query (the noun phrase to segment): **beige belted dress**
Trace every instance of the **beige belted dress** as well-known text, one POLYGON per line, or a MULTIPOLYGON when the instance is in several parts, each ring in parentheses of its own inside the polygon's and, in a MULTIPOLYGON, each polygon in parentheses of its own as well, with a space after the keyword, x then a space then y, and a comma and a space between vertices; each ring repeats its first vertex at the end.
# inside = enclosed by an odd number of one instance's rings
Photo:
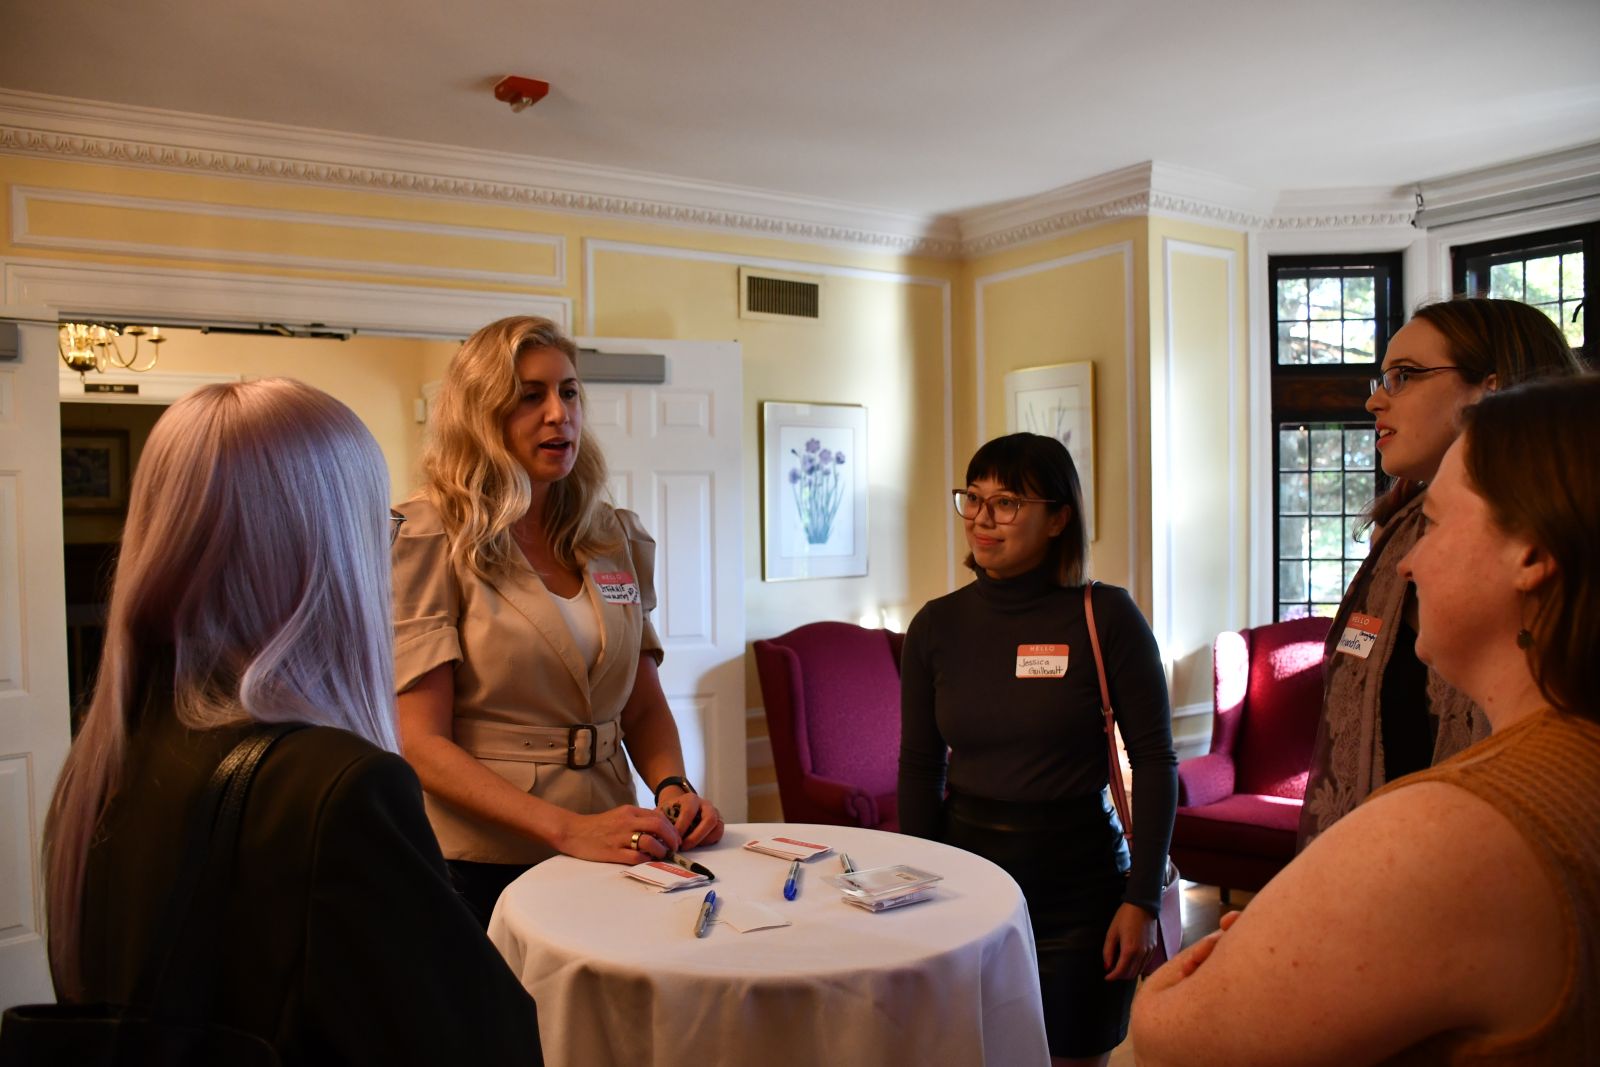
MULTIPOLYGON (((610 553, 583 560, 584 588, 601 621, 601 649, 592 668, 587 667, 555 600, 525 559, 508 575, 489 582, 452 562, 440 516, 431 502, 418 497, 395 507, 405 518, 393 550, 396 689, 403 692, 435 666, 454 663, 453 740, 493 772, 531 794, 575 812, 593 814, 637 801, 622 744, 621 712, 632 691, 641 651, 661 659, 661 643, 647 616, 654 607, 654 542, 631 511, 612 510, 619 546, 610 553)), ((556 854, 548 845, 483 821, 425 791, 425 807, 446 859, 501 864, 533 864, 556 854)))

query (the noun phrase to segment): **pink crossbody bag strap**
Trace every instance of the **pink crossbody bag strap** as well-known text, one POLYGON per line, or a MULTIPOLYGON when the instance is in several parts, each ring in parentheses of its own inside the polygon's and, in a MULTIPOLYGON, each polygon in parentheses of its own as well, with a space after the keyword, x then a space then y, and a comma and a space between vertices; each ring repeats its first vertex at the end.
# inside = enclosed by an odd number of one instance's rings
POLYGON ((1084 585, 1084 601, 1090 641, 1098 677, 1107 750, 1109 784, 1115 809, 1122 824, 1125 839, 1131 843, 1133 829, 1131 816, 1116 746, 1114 717, 1105 667, 1097 631, 1092 601, 1093 581, 1084 585))

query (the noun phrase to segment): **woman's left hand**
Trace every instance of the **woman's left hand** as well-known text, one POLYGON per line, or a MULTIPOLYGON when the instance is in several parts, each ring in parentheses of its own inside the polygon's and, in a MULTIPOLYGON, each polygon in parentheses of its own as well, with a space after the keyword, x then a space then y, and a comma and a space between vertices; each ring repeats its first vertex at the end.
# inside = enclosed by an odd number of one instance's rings
POLYGON ((1115 914, 1108 930, 1103 947, 1103 961, 1107 969, 1106 981, 1138 978, 1145 962, 1157 943, 1157 919, 1139 905, 1124 902, 1115 914))
POLYGON ((682 847, 686 850, 702 845, 716 844, 723 835, 725 824, 713 803, 697 794, 680 790, 676 795, 661 797, 660 808, 664 813, 677 806, 677 816, 671 820, 683 839, 682 847), (694 825, 697 814, 700 820, 698 825, 694 825))

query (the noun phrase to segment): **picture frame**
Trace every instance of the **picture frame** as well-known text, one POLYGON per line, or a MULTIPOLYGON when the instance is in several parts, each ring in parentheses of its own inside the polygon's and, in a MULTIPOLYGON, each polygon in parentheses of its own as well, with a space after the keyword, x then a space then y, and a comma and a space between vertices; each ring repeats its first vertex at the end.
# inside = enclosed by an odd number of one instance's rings
POLYGON ((126 430, 64 430, 61 435, 61 455, 63 510, 70 512, 117 512, 126 508, 129 488, 129 436, 126 430))
POLYGON ((861 405, 767 401, 761 404, 763 579, 769 581, 865 576, 868 572, 868 489, 867 410, 861 405))
POLYGON ((1083 361, 1020 369, 1005 375, 1006 425, 1008 432, 1031 432, 1057 438, 1068 448, 1078 471, 1083 494, 1083 521, 1086 540, 1096 540, 1096 437, 1093 362, 1083 361))

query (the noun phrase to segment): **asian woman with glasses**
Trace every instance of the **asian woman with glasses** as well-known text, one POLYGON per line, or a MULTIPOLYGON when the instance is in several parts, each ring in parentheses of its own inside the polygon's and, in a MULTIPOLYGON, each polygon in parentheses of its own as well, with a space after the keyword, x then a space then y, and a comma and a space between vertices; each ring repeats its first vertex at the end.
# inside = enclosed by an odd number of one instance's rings
POLYGON ((1098 584, 1092 591, 1096 627, 1106 661, 1112 700, 1134 771, 1134 819, 1139 828, 1130 854, 1107 794, 1108 772, 1098 676, 1091 648, 1083 589, 1088 577, 1080 482, 1069 451, 1054 438, 1021 433, 991 440, 970 460, 966 487, 953 491, 956 510, 962 516, 976 582, 924 606, 909 626, 902 657, 902 736, 898 795, 901 830, 981 854, 1009 872, 1023 889, 1035 933, 1050 1051, 1057 1064, 1103 1064, 1125 1034, 1135 980, 1156 941, 1156 920, 1176 799, 1176 777, 1168 698, 1159 650, 1143 615, 1124 589, 1098 584))
POLYGON ((1422 533, 1421 495, 1459 432, 1460 412, 1485 394, 1531 378, 1571 375, 1580 367, 1558 327, 1540 311, 1518 301, 1483 298, 1459 298, 1425 305, 1389 341, 1380 374, 1373 379, 1366 409, 1373 414, 1382 469, 1394 481, 1367 513, 1374 524, 1369 554, 1347 589, 1328 636, 1324 705, 1301 817, 1301 848, 1386 782, 1433 765, 1463 749, 1488 729, 1482 711, 1416 656, 1416 597, 1409 582, 1397 574, 1396 565, 1422 533))

